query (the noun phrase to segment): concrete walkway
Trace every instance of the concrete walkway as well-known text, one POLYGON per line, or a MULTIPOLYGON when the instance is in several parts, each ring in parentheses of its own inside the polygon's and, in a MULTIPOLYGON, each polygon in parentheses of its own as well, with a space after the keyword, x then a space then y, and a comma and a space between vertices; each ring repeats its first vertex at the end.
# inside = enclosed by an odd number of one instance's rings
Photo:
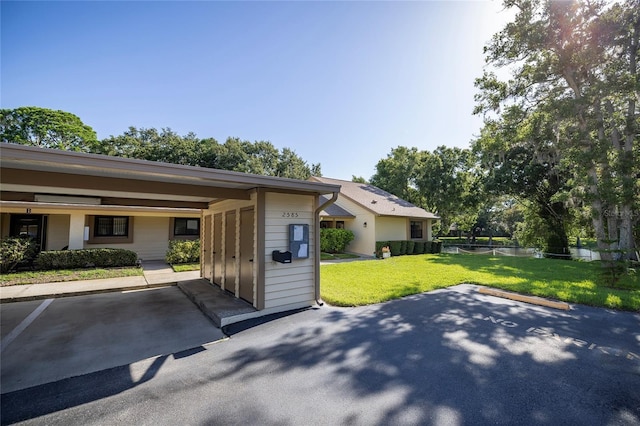
POLYGON ((176 272, 166 263, 161 261, 142 262, 143 276, 139 276, 49 283, 0 287, 0 303, 16 302, 111 292, 177 285, 180 290, 219 328, 229 324, 258 316, 259 312, 250 304, 222 290, 200 277, 200 271, 176 272))
POLYGON ((171 266, 161 261, 151 261, 147 262, 143 262, 142 265, 144 274, 144 278, 149 285, 172 283, 200 278, 200 271, 174 272, 171 266))
POLYGON ((104 292, 130 290, 162 286, 188 280, 200 279, 200 271, 174 272, 170 266, 163 262, 144 262, 143 267, 143 276, 112 278, 49 283, 11 286, 0 287, 0 302, 13 302, 89 294, 104 292))

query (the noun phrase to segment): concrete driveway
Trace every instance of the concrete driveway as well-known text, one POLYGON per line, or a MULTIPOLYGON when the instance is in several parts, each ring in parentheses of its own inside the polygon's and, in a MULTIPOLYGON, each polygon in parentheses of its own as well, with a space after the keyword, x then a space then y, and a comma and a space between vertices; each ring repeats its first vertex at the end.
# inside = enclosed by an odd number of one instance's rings
POLYGON ((368 307, 345 309, 326 307, 304 311, 263 322, 238 323, 225 328, 231 338, 171 356, 164 356, 1 395, 2 423, 66 425, 140 424, 311 425, 478 425, 513 424, 640 425, 640 315, 578 306, 567 312, 479 294, 475 286, 464 285, 368 307))
POLYGON ((3 394, 21 389, 123 365, 127 365, 155 356, 171 354, 224 338, 224 334, 210 322, 194 304, 176 287, 172 286, 132 291, 119 292, 2 304, 0 308, 0 316, 2 341, 0 346, 1 366, 0 389, 3 394))

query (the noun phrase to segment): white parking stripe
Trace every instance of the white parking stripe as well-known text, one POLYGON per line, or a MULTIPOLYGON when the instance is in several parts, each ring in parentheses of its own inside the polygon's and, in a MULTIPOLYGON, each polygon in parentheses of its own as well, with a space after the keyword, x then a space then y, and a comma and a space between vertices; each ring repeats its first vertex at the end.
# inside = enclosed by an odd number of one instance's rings
POLYGON ((22 333, 51 303, 55 299, 46 299, 27 317, 0 342, 0 353, 2 353, 6 347, 22 333))

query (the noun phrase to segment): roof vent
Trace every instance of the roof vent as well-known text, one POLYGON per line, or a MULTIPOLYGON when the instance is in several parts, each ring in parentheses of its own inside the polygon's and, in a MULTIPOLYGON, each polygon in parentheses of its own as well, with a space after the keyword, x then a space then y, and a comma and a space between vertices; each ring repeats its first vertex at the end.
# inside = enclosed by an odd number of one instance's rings
POLYGON ((372 199, 371 204, 376 204, 377 202, 377 200, 373 200, 372 199))

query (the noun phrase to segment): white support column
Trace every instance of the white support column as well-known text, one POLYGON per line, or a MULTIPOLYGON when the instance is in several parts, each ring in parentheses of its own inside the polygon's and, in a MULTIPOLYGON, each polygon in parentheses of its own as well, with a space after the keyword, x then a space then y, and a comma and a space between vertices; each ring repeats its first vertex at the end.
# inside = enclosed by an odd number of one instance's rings
POLYGON ((82 213, 70 213, 69 234, 69 242, 68 247, 70 250, 77 249, 84 249, 84 237, 85 215, 82 213))

